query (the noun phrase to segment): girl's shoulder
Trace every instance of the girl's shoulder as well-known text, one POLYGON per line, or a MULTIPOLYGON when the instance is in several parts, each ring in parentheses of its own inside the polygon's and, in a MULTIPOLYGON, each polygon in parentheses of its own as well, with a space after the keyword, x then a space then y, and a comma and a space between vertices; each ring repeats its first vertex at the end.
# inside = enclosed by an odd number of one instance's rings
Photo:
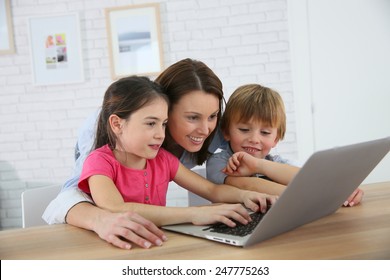
POLYGON ((108 145, 109 144, 105 145, 92 151, 91 152, 88 156, 88 158, 94 158, 92 159, 101 158, 105 158, 110 160, 114 160, 115 158, 115 157, 112 151, 109 147, 108 145))
POLYGON ((174 155, 163 148, 160 148, 157 154, 156 159, 162 159, 172 161, 178 161, 180 160, 176 157, 174 155))

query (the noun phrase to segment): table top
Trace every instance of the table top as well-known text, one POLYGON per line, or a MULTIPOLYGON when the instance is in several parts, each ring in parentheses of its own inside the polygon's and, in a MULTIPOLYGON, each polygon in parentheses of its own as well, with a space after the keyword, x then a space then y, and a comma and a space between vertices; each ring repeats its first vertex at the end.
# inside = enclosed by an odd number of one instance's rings
POLYGON ((201 259, 219 260, 226 259, 274 259, 278 260, 295 259, 301 260, 314 259, 390 259, 390 182, 385 182, 361 186, 365 193, 362 203, 354 207, 342 207, 333 214, 247 248, 236 247, 190 236, 170 232, 166 232, 168 240, 163 246, 146 249, 135 246, 130 250, 119 249, 102 240, 93 232, 74 227, 66 224, 41 226, 22 229, 16 229, 0 231, 0 259, 68 259, 121 259, 176 260, 201 259))

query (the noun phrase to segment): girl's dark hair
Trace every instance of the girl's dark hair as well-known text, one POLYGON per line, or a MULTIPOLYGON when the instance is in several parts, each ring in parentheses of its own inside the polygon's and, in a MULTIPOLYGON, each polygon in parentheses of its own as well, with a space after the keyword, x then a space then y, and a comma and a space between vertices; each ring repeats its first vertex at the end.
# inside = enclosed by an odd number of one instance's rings
MULTIPOLYGON (((199 90, 209 94, 215 95, 219 101, 219 111, 217 117, 217 124, 216 128, 206 139, 200 151, 191 154, 197 164, 200 165, 204 163, 209 156, 208 148, 217 130, 221 118, 223 102, 224 101, 223 94, 222 83, 213 71, 205 64, 203 62, 187 58, 179 61, 169 67, 158 76, 155 81, 161 85, 168 96, 170 101, 170 111, 176 105, 183 96, 193 91, 199 90)), ((170 148, 175 141, 172 138, 169 131, 169 121, 168 123, 168 128, 166 131, 166 137, 163 146, 167 150, 172 152, 170 148)))
POLYGON ((101 111, 98 118, 97 129, 94 146, 94 150, 108 144, 112 151, 116 146, 116 137, 109 124, 109 119, 110 115, 114 114, 123 119, 128 119, 132 113, 133 113, 149 103, 158 98, 162 98, 169 104, 169 99, 163 91, 161 86, 146 77, 132 76, 129 77, 121 78, 110 85, 106 91, 104 97, 101 111))

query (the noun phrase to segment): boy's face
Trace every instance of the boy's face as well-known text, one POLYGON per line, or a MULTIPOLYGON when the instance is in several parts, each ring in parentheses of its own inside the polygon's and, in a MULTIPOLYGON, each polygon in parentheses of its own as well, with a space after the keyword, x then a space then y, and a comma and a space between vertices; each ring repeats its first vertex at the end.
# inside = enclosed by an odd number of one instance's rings
POLYGON ((230 145, 234 153, 236 152, 243 151, 248 153, 257 158, 264 158, 269 154, 271 149, 276 146, 278 142, 277 135, 277 127, 271 127, 262 123, 262 122, 251 120, 245 123, 232 122, 228 130, 224 135, 226 140, 230 141, 230 145))

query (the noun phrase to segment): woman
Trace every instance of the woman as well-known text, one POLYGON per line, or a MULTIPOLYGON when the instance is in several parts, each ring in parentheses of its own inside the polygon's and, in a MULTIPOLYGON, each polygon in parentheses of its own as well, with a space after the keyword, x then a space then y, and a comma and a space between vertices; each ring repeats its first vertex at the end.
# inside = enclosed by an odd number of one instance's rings
MULTIPOLYGON (((204 163, 208 156, 214 152, 223 143, 223 136, 215 130, 219 123, 221 115, 223 98, 222 83, 209 67, 199 61, 188 59, 184 59, 168 67, 155 81, 162 86, 169 98, 171 106, 168 114, 169 118, 163 147, 181 160, 179 161, 188 168, 204 163)), ((84 160, 91 150, 94 138, 97 113, 89 118, 80 131, 76 149, 77 160, 73 176, 65 184, 62 191, 46 210, 43 217, 49 224, 66 222, 75 226, 95 231, 101 238, 118 247, 127 249, 131 248, 130 241, 135 243, 142 247, 149 248, 151 244, 160 245, 166 238, 163 233, 154 224, 134 213, 129 212, 121 213, 112 213, 94 206, 91 199, 80 191, 77 186, 84 160)))

